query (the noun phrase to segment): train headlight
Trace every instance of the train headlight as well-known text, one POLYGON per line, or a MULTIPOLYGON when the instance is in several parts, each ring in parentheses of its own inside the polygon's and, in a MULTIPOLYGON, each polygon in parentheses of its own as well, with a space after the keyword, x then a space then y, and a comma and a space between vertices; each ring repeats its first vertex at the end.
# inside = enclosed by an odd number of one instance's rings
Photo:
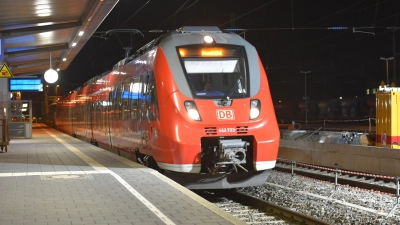
POLYGON ((205 43, 213 43, 213 41, 214 41, 212 37, 208 35, 206 35, 206 37, 205 35, 203 39, 205 43))
POLYGON ((251 120, 254 119, 258 118, 259 114, 260 116, 261 105, 260 101, 257 99, 255 99, 250 101, 250 118, 251 120))
POLYGON ((184 104, 188 114, 190 118, 194 120, 201 121, 201 118, 196 106, 195 102, 191 101, 185 101, 185 103, 184 104))

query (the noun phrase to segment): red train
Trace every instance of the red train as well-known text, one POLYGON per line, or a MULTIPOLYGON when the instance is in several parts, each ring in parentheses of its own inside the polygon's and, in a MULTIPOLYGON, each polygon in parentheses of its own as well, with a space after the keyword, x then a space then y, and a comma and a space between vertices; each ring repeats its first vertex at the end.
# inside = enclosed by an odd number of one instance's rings
POLYGON ((175 31, 166 33, 138 50, 136 54, 120 61, 111 72, 95 77, 71 94, 58 101, 55 112, 55 123, 57 128, 76 137, 84 138, 92 143, 106 146, 119 154, 134 153, 138 162, 156 169, 190 189, 217 189, 259 185, 265 182, 276 162, 279 144, 279 130, 271 98, 267 77, 255 48, 237 34, 224 32, 216 27, 183 27, 175 31), (207 89, 212 85, 212 90, 207 89))

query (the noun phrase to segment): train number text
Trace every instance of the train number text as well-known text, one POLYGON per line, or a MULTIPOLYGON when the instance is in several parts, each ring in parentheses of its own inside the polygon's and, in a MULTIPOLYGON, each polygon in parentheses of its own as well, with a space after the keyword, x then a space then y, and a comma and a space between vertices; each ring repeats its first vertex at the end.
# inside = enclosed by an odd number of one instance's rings
POLYGON ((218 132, 222 133, 223 132, 236 132, 236 129, 234 128, 220 128, 219 127, 218 132))

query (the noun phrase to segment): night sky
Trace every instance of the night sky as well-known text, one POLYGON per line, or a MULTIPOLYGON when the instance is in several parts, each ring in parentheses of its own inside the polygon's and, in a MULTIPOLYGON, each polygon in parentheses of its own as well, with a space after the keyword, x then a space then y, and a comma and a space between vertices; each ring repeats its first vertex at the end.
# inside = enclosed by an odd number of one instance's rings
MULTIPOLYGON (((377 88, 382 80, 386 81, 386 62, 379 57, 392 57, 394 51, 400 48, 399 32, 395 32, 396 25, 400 27, 400 0, 311 0, 307 1, 295 0, 170 0, 120 0, 89 41, 66 70, 60 72, 61 92, 65 93, 78 87, 91 78, 113 68, 111 67, 125 56, 125 47, 132 47, 131 54, 161 34, 148 32, 154 30, 174 30, 183 26, 217 26, 221 29, 236 28, 244 29, 246 32, 238 32, 257 49, 267 73, 273 100, 294 100, 303 99, 305 88, 304 71, 311 71, 307 76, 307 93, 311 99, 325 99, 342 97, 365 96, 366 88, 377 88), (107 39, 100 37, 106 32, 115 29, 138 29, 145 36, 121 34, 108 35, 107 39)), ((389 61, 389 82, 394 82, 393 61, 389 61)), ((396 80, 400 84, 400 75, 396 80)), ((396 70, 400 71, 399 64, 396 70)))

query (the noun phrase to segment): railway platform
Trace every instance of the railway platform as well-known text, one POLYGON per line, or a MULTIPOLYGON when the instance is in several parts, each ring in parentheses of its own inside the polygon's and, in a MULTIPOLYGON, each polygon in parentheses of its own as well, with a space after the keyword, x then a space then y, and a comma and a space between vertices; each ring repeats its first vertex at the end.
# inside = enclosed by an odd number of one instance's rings
POLYGON ((7 152, 0 152, 0 224, 12 224, 69 225, 80 224, 91 225, 138 224, 142 225, 181 224, 204 224, 211 225, 234 224, 245 224, 197 195, 154 170, 60 132, 45 125, 35 123, 33 126, 32 139, 11 139, 7 152))

